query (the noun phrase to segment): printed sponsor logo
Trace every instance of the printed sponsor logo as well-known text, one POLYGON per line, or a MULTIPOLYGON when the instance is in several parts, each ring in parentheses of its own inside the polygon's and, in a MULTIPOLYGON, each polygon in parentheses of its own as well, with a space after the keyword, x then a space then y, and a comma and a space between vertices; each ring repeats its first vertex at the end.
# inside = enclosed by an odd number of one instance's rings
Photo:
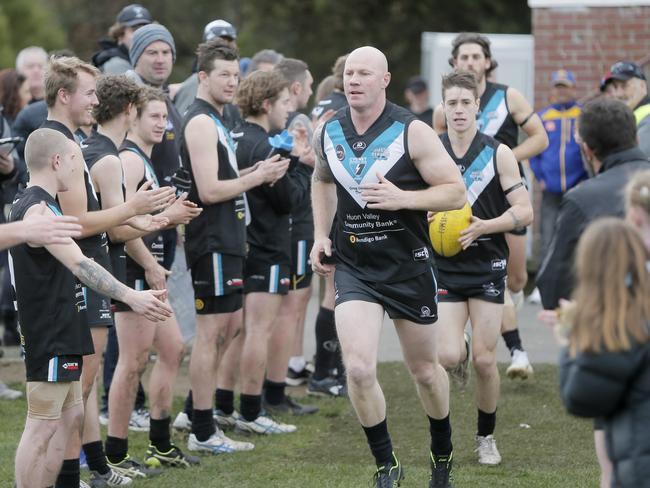
POLYGON ((345 150, 342 145, 338 144, 335 148, 336 156, 339 161, 343 161, 345 158, 345 154, 346 156, 345 150))
POLYGON ((372 157, 376 160, 386 160, 388 159, 390 154, 390 150, 384 147, 380 147, 372 150, 372 157))
POLYGON ((501 291, 497 289, 493 282, 491 282, 483 285, 484 293, 487 296, 492 297, 496 297, 500 295, 501 291))
POLYGON ((249 279, 256 280, 264 280, 267 278, 263 275, 253 275, 249 277, 249 279))
POLYGON ((506 269, 507 263, 505 259, 494 259, 491 264, 491 268, 493 271, 504 270, 506 269))
POLYGON ((237 217, 240 221, 241 220, 245 218, 245 212, 240 211, 238 212, 237 213, 237 217))
POLYGON ((367 146, 365 142, 363 141, 358 141, 353 144, 352 149, 356 151, 360 151, 365 150, 367 146))
POLYGON ((544 124, 545 130, 549 132, 551 132, 555 131, 556 127, 555 122, 553 121, 546 121, 544 124))
POLYGON ((79 370, 79 363, 77 362, 67 362, 62 365, 62 367, 63 369, 69 371, 75 371, 79 370))
POLYGON ((429 258, 429 253, 428 248, 424 247, 412 251, 413 255, 413 259, 416 261, 421 261, 428 260, 429 258))
POLYGON ((437 293, 439 295, 448 295, 448 290, 443 288, 438 288, 437 293))
POLYGON ((289 285, 290 283, 290 279, 288 278, 283 278, 280 280, 280 284, 283 285, 289 285))
POLYGON ((204 309, 205 305, 204 301, 200 299, 196 299, 195 302, 195 309, 199 311, 204 309))
POLYGON ((356 243, 357 239, 357 237, 353 235, 351 235, 349 239, 352 244, 356 243))
POLYGON ((235 278, 227 281, 226 284, 229 286, 239 287, 243 286, 243 279, 239 278, 235 278))
POLYGON ((426 306, 422 306, 421 308, 421 312, 420 317, 431 317, 432 315, 431 309, 430 308, 426 306))
POLYGON ((470 178, 474 181, 482 181, 483 177, 481 172, 479 171, 473 171, 472 173, 471 171, 470 178))
POLYGON ((464 173, 466 169, 465 165, 461 164, 457 164, 457 166, 460 172, 463 173, 464 173))

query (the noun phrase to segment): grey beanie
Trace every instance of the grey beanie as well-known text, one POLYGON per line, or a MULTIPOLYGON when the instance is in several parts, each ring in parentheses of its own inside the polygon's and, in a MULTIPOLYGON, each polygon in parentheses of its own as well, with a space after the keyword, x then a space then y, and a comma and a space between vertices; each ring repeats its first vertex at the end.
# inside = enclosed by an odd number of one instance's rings
POLYGON ((174 62, 176 58, 176 50, 173 37, 166 27, 160 24, 152 24, 154 23, 138 28, 133 35, 132 42, 129 53, 131 64, 134 67, 144 51, 151 43, 158 41, 162 41, 166 43, 171 47, 174 62))

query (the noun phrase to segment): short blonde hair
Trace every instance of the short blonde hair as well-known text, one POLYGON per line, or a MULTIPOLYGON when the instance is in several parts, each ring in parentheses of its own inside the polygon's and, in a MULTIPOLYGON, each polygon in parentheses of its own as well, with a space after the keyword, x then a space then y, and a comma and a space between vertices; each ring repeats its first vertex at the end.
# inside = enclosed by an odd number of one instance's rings
POLYGON ((45 100, 49 109, 55 105, 59 90, 62 89, 72 93, 76 91, 78 80, 78 72, 83 71, 95 77, 99 76, 100 72, 97 68, 83 61, 76 57, 51 57, 45 75, 45 100))

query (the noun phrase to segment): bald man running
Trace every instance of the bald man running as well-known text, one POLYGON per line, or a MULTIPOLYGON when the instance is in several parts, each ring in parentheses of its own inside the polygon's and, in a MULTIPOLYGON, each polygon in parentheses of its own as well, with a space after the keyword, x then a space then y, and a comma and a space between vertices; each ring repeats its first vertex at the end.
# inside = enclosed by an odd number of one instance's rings
POLYGON ((344 89, 349 105, 316 130, 314 142, 317 158, 312 190, 315 231, 315 240, 311 255, 313 270, 325 277, 334 271, 331 259, 336 259, 335 285, 336 293, 335 318, 348 378, 349 395, 376 461, 375 483, 378 488, 400 486, 404 470, 393 452, 386 421, 386 402, 376 376, 378 344, 385 311, 394 321, 407 365, 413 377, 430 425, 432 474, 429 486, 448 488, 452 454, 448 377, 437 358, 433 325, 437 318, 436 281, 427 229, 426 212, 460 208, 465 202, 465 189, 458 170, 432 129, 406 110, 386 101, 386 89, 391 79, 385 55, 373 47, 366 46, 354 50, 346 60, 344 75, 344 89))

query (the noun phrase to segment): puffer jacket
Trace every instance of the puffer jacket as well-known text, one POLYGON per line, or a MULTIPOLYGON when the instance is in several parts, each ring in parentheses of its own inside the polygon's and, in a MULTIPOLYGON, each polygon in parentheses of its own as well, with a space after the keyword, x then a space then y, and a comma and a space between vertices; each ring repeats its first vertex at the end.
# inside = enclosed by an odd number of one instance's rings
POLYGON ((623 352, 580 353, 571 359, 566 349, 562 352, 560 360, 560 377, 561 397, 568 411, 577 416, 593 418, 603 417, 607 449, 614 468, 612 484, 613 488, 650 488, 650 342, 640 345, 635 345, 631 350, 623 352))

